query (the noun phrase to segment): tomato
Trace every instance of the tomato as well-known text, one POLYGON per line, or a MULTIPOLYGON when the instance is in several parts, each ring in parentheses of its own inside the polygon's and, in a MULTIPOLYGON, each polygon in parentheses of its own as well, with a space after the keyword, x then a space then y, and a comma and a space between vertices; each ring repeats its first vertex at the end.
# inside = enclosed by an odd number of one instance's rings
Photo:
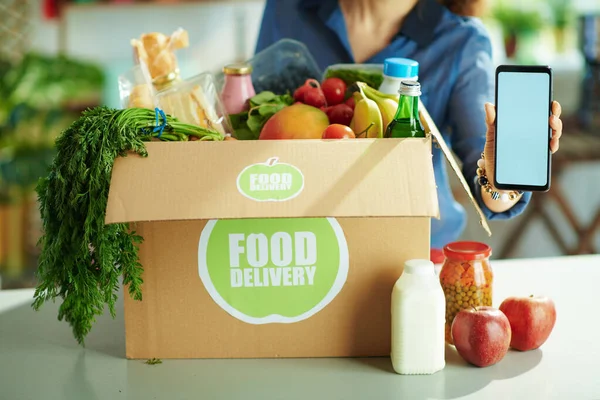
POLYGON ((355 135, 352 129, 347 126, 340 124, 332 124, 327 127, 323 133, 322 139, 340 139, 355 138, 355 135))
POLYGON ((338 78, 329 78, 322 82, 321 88, 324 94, 329 106, 340 104, 344 102, 347 87, 344 81, 338 78))

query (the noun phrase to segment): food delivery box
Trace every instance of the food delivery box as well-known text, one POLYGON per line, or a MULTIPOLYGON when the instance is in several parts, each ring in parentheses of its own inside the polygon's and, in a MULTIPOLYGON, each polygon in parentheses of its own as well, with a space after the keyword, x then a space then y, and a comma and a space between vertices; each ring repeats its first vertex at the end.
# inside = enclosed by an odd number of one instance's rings
MULTIPOLYGON (((135 222, 135 230, 145 239, 140 248, 140 261, 144 269, 142 302, 125 295, 126 358, 251 358, 357 356, 384 356, 390 354, 390 305, 392 288, 407 259, 430 257, 430 219, 439 215, 431 151, 434 139, 430 134, 424 139, 296 140, 147 143, 148 158, 131 155, 116 160, 113 171, 105 223, 135 222)), ((427 131, 435 135, 435 145, 441 146, 488 230, 485 220, 449 151, 425 110, 421 116, 427 131)))

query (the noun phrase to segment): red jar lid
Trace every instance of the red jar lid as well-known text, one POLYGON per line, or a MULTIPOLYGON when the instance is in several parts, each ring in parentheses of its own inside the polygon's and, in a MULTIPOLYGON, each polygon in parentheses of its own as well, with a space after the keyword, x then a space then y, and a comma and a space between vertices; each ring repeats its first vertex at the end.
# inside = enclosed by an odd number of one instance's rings
POLYGON ((468 261, 489 258, 491 254, 491 247, 484 243, 469 241, 461 241, 450 243, 444 247, 444 253, 446 257, 461 261, 468 261))
POLYGON ((430 251, 430 260, 435 264, 440 264, 444 262, 445 261, 445 257, 443 251, 439 249, 432 248, 430 251))

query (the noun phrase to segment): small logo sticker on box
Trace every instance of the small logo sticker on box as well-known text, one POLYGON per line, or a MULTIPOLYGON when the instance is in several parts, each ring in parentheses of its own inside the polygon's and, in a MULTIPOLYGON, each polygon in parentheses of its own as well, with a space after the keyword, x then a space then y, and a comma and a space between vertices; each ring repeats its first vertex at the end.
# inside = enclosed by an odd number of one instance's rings
POLYGON ((247 167, 238 175, 237 182, 238 191, 244 196, 253 200, 262 202, 269 201, 278 202, 293 199, 301 193, 304 187, 304 177, 301 171, 296 167, 290 164, 284 163, 280 163, 277 157, 273 157, 268 159, 265 163, 254 164, 247 167))
POLYGON ((214 301, 230 315, 249 324, 292 323, 307 319, 327 306, 337 295, 345 284, 348 272, 349 258, 347 243, 342 228, 334 218, 278 218, 270 219, 209 220, 201 234, 198 253, 199 275, 206 289, 214 301))

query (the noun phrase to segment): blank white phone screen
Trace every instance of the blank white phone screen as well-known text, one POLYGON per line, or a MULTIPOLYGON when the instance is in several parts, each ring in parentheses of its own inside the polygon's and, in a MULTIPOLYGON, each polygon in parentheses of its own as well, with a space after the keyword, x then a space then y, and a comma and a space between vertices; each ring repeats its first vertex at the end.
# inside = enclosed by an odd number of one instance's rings
POLYGON ((549 134, 550 75, 546 73, 516 72, 499 72, 498 77, 496 151, 496 180, 500 184, 539 186, 546 186, 548 178, 549 134))

